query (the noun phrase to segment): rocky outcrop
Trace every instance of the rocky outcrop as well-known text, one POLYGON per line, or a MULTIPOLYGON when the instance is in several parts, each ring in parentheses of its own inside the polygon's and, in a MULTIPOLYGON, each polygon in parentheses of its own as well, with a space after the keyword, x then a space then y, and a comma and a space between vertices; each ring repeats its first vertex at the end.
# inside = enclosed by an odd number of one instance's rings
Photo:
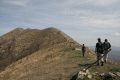
POLYGON ((120 78, 120 72, 107 72, 103 73, 95 72, 92 73, 88 70, 82 69, 84 70, 81 70, 70 79, 73 80, 92 80, 90 79, 99 80, 119 80, 120 78))

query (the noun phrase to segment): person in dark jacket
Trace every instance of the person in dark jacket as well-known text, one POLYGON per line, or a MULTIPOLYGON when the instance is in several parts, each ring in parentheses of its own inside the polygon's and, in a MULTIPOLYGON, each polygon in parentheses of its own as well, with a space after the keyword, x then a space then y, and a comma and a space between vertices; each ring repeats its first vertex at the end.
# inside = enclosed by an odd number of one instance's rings
POLYGON ((82 52, 83 58, 85 56, 86 48, 84 44, 82 46, 82 52))
POLYGON ((97 65, 100 65, 100 63, 102 67, 103 65, 103 59, 101 58, 103 55, 103 43, 102 43, 100 38, 98 38, 98 42, 96 44, 95 50, 97 57, 97 65))
POLYGON ((105 63, 107 62, 108 54, 109 51, 111 51, 111 45, 106 38, 103 44, 104 50, 104 55, 103 59, 105 63))

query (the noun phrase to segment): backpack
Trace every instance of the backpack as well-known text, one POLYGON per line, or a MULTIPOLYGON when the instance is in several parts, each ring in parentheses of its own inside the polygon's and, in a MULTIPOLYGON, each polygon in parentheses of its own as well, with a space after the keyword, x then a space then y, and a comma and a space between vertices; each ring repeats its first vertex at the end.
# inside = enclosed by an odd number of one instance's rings
POLYGON ((83 53, 84 52, 86 51, 86 47, 84 45, 82 48, 83 53))
POLYGON ((107 50, 111 48, 111 46, 109 42, 104 42, 104 50, 107 50))
POLYGON ((104 50, 103 43, 102 42, 98 42, 96 45, 96 48, 97 52, 101 53, 102 54, 104 50))

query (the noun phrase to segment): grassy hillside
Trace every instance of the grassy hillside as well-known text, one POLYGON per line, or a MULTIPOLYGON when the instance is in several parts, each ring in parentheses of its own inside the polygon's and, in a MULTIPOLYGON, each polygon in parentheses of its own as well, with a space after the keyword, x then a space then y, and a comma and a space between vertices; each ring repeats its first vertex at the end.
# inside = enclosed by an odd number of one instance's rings
POLYGON ((44 48, 47 48, 52 46, 52 45, 61 43, 68 42, 68 44, 77 44, 77 43, 68 37, 65 36, 67 35, 62 35, 64 34, 60 31, 54 28, 48 28, 43 30, 31 29, 24 29, 18 28, 0 37, 0 66, 1 64, 0 70, 2 70, 10 64, 22 58, 35 52, 44 48), (72 43, 69 43, 70 42, 72 43))
MULTIPOLYGON (((0 37, 0 55, 1 53, 0 60, 0 70, 1 68, 0 76, 0 80, 70 80, 74 74, 75 74, 87 66, 84 64, 89 64, 94 62, 95 61, 96 61, 94 52, 88 48, 84 58, 82 55, 81 50, 76 50, 76 48, 77 48, 81 49, 81 45, 76 42, 71 38, 64 33, 54 28, 48 28, 43 30, 31 29, 24 29, 18 28, 20 29, 16 29, 0 37)), ((119 67, 120 67, 118 63, 114 64, 116 63, 109 62, 109 63, 102 67, 98 66, 94 66, 91 68, 90 69, 91 72, 101 72, 116 71, 120 69, 119 67)))
POLYGON ((85 58, 83 58, 80 51, 72 50, 72 48, 68 45, 66 43, 63 43, 55 45, 50 48, 43 49, 36 52, 20 60, 15 63, 14 63, 5 69, 6 70, 0 73, 0 78, 4 80, 29 80, 27 79, 34 80, 49 80, 69 80, 71 78, 72 74, 76 73, 78 71, 84 67, 80 67, 79 64, 83 64, 88 60, 87 62, 92 61, 92 57, 94 57, 89 55, 85 58))

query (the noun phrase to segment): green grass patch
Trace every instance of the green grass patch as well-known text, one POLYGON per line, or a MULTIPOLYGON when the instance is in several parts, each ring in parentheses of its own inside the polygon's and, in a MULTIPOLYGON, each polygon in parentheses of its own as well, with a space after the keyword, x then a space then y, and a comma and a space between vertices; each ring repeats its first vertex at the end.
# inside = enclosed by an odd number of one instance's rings
POLYGON ((109 70, 112 72, 120 72, 120 68, 119 67, 116 67, 109 70))

